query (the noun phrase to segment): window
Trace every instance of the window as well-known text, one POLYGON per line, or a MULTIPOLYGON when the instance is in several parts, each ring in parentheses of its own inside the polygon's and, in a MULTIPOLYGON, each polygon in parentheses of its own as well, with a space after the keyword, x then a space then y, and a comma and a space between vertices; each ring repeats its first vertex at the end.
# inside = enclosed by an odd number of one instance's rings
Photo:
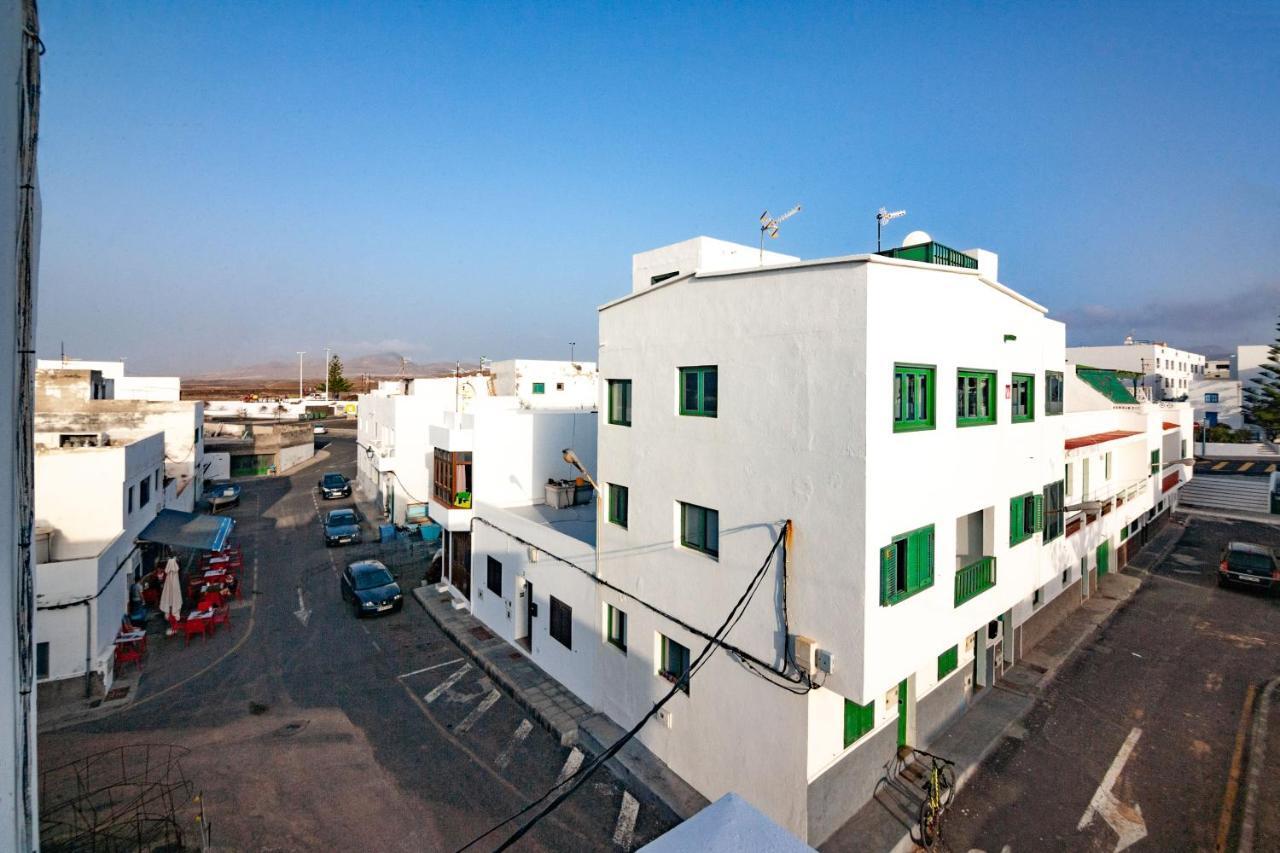
POLYGON ((957 376, 957 426, 968 426, 996 423, 996 373, 981 371, 959 370, 957 376))
POLYGON ((1037 588, 1033 594, 1033 602, 1032 600, 1033 607, 1039 607, 1043 602, 1043 588, 1037 588))
POLYGON ((541 382, 534 382, 532 386, 532 394, 538 395, 545 394, 545 383, 541 382))
POLYGON ((36 678, 48 678, 49 674, 49 642, 44 642, 36 644, 36 678))
POLYGON ((1064 479, 1065 483, 1065 493, 1068 497, 1073 494, 1073 467, 1071 463, 1067 463, 1065 467, 1065 475, 1064 479))
POLYGON ((550 636, 568 649, 572 649, 572 608, 552 596, 550 600, 550 636))
POLYGON ((699 551, 714 557, 718 555, 718 511, 691 504, 680 502, 681 520, 681 544, 688 548, 699 551))
MULTIPOLYGON (((690 665, 690 653, 688 648, 663 635, 659 635, 661 647, 659 674, 670 682, 677 683, 688 673, 690 665)), ((687 694, 689 693, 689 680, 684 680, 680 685, 680 689, 687 694)))
POLYGON ((607 629, 606 638, 608 642, 624 652, 627 650, 627 614, 611 605, 607 605, 606 621, 607 629))
POLYGON ((679 270, 651 276, 651 286, 655 285, 673 278, 679 275, 679 270))
POLYGON ((1070 576, 1070 568, 1063 570, 1061 577, 1061 582, 1064 588, 1069 584, 1070 576))
POLYGON ((1181 439, 1180 442, 1180 459, 1187 459, 1187 443, 1185 439, 1181 439))
POLYGON ((447 508, 470 508, 472 500, 472 452, 451 452, 436 448, 434 452, 434 464, 433 497, 447 508))
POLYGON ((1035 533, 1043 529, 1043 496, 1029 493, 1010 499, 1010 546, 1016 545, 1028 539, 1035 533))
POLYGON ((893 428, 895 432, 933 429, 935 424, 934 406, 935 396, 934 368, 930 366, 895 364, 894 371, 893 428))
POLYGON ((680 383, 680 414, 688 416, 717 417, 718 379, 716 366, 701 366, 699 367, 683 367, 679 369, 680 383))
POLYGON ((874 726, 875 707, 876 703, 873 701, 864 705, 859 705, 845 698, 844 709, 844 748, 848 747, 872 730, 874 726))
POLYGON ((487 557, 487 571, 486 586, 494 595, 502 597, 502 563, 491 556, 487 557))
POLYGON ((149 503, 151 488, 151 478, 148 476, 139 481, 139 508, 145 507, 149 503))
POLYGON ((559 391, 563 391, 565 387, 564 383, 563 382, 560 382, 556 383, 556 390, 559 391))
POLYGON ((1043 542, 1049 542, 1063 535, 1064 530, 1065 514, 1063 510, 1065 505, 1064 494, 1064 484, 1062 480, 1045 486, 1042 498, 1044 510, 1043 527, 1043 542))
POLYGON ((614 425, 631 426, 632 422, 631 411, 631 380, 608 380, 608 423, 614 425))
POLYGON ((194 443, 199 445, 201 438, 201 427, 196 427, 194 433, 194 443))
POLYGON ((128 486, 127 503, 127 512, 132 514, 134 503, 134 486, 128 486))
POLYGON ((620 485, 609 483, 608 488, 609 501, 608 512, 608 518, 610 522, 624 528, 628 527, 628 488, 620 485))
POLYGON ((881 549, 881 606, 893 605, 932 585, 934 565, 934 527, 930 525, 895 537, 891 544, 881 549))
POLYGON ((1204 395, 1204 403, 1219 403, 1219 393, 1215 392, 1206 392, 1204 395))
POLYGON ((1160 463, 1160 449, 1151 450, 1150 459, 1150 473, 1154 475, 1158 474, 1161 466, 1160 463))
POLYGON ((1018 374, 1014 373, 1012 379, 1012 421, 1016 423, 1033 421, 1035 416, 1034 403, 1034 376, 1027 374, 1018 374))
POLYGON ((939 681, 957 669, 958 665, 958 646, 953 646, 938 656, 937 667, 937 677, 939 681))
POLYGON ((1064 381, 1062 372, 1046 371, 1046 415, 1059 415, 1063 413, 1064 390, 1064 381))

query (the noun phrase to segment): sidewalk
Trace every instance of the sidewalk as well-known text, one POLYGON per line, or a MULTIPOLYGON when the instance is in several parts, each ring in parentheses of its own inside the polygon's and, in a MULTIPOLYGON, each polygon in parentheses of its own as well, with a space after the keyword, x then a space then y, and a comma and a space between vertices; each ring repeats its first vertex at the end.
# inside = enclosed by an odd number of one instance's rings
POLYGON ((1280 849, 1280 805, 1268 790, 1280 764, 1280 720, 1271 719, 1280 703, 1280 676, 1276 676, 1262 689, 1250 736, 1250 748, 1238 847, 1238 853, 1251 853, 1255 850, 1267 851, 1280 849))

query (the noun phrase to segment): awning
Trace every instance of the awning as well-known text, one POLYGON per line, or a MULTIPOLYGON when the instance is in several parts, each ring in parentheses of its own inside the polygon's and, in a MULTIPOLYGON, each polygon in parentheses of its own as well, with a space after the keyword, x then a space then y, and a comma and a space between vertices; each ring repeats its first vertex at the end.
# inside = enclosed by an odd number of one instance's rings
POLYGON ((235 521, 231 517, 189 513, 167 509, 159 512, 138 537, 139 541, 150 542, 177 547, 209 551, 221 551, 227 544, 235 521))
POLYGON ((734 793, 729 793, 677 826, 640 849, 639 853, 679 853, 695 850, 705 853, 737 853, 744 850, 758 851, 762 853, 813 853, 814 849, 800 840, 734 793))

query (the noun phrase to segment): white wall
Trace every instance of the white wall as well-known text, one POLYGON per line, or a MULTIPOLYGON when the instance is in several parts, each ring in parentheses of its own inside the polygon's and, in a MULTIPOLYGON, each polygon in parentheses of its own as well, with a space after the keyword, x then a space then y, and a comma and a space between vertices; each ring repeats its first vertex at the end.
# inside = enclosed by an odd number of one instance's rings
POLYGON ((1073 362, 1084 366, 1129 371, 1148 374, 1141 384, 1149 389, 1154 400, 1174 399, 1188 396, 1192 382, 1203 378, 1206 360, 1203 355, 1170 347, 1162 343, 1135 342, 1113 346, 1072 347, 1067 350, 1067 357, 1073 362))
POLYGON ((653 285, 652 279, 656 276, 665 276, 675 273, 686 275, 698 272, 718 272, 784 264, 799 261, 798 257, 766 250, 762 256, 759 248, 702 236, 635 254, 632 258, 632 293, 644 292, 653 285))
POLYGON ((579 362, 516 359, 496 362, 491 365, 495 395, 517 397, 523 406, 536 409, 566 409, 591 410, 596 405, 598 376, 596 365, 591 362, 579 362), (535 384, 541 384, 543 393, 536 393, 535 384))
POLYGON ((573 447, 588 472, 596 472, 596 416, 592 413, 559 413, 510 410, 506 411, 480 411, 473 414, 473 492, 476 499, 495 506, 516 506, 544 502, 546 479, 574 479, 578 473, 563 460, 562 449, 573 447))
POLYGON ((305 443, 281 448, 279 452, 279 465, 278 474, 286 473, 292 468, 314 456, 314 442, 305 443))
POLYGON ((1238 380, 1226 379, 1210 379, 1194 383, 1191 389, 1190 402, 1194 408, 1196 423, 1206 422, 1208 412, 1215 412, 1218 424, 1240 429, 1244 428, 1242 383, 1238 380), (1217 402, 1208 402, 1205 394, 1217 394, 1217 402))

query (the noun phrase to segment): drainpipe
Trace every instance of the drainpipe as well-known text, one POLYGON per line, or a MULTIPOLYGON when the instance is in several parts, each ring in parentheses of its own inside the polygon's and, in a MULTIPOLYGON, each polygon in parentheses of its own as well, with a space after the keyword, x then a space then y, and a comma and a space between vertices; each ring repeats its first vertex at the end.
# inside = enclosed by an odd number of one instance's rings
POLYGON ((91 697, 92 691, 91 681, 92 671, 92 602, 87 600, 83 603, 86 609, 86 643, 85 652, 86 656, 85 663, 84 696, 87 700, 91 697))

